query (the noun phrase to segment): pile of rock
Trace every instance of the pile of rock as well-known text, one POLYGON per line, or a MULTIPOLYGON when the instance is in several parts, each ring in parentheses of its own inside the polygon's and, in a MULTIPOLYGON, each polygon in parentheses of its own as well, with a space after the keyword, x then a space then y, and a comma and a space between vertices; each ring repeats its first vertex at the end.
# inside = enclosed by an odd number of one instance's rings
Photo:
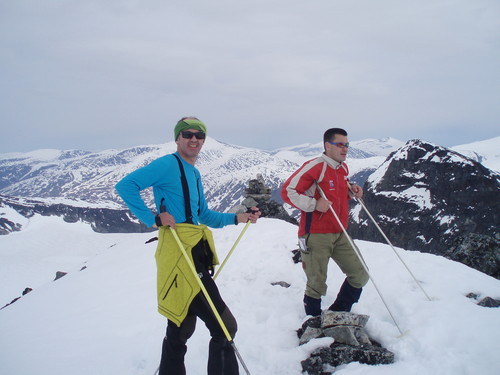
POLYGON ((353 362, 358 362, 371 365, 382 364, 389 364, 394 362, 394 354, 369 337, 364 328, 369 318, 367 315, 361 315, 349 312, 335 312, 327 310, 320 316, 311 318, 304 323, 301 329, 297 331, 301 345, 306 343, 315 338, 328 337, 332 337, 335 341, 330 346, 317 349, 311 353, 310 357, 302 362, 303 371, 310 375, 325 375, 333 373, 325 369, 353 362))
POLYGON ((246 212, 250 207, 257 206, 261 212, 261 217, 274 218, 284 220, 293 224, 298 224, 297 220, 290 216, 283 207, 283 206, 272 199, 271 188, 265 185, 264 177, 259 173, 256 179, 249 180, 248 185, 245 191, 245 199, 238 205, 231 208, 228 212, 235 213, 241 213, 246 212))

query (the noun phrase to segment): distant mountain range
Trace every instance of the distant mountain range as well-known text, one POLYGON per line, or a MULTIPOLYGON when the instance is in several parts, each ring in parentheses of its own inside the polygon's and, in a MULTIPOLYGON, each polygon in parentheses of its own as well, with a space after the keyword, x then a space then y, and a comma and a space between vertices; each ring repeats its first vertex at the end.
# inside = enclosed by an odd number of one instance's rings
MULTIPOLYGON (((350 170, 351 180, 365 187, 365 199, 375 218, 390 235, 396 246, 441 254, 460 261, 479 263, 476 268, 496 277, 500 275, 498 261, 499 245, 500 173, 490 167, 499 166, 500 136, 493 139, 468 145, 455 146, 456 151, 419 140, 404 142, 390 138, 352 142, 347 162, 350 170), (471 251, 480 248, 482 256, 473 258, 471 251)), ((0 235, 22 230, 25 220, 35 214, 62 216, 67 222, 88 221, 97 232, 140 232, 151 231, 131 215, 115 192, 114 186, 122 177, 157 158, 177 150, 174 141, 160 145, 139 146, 123 150, 107 150, 99 152, 76 150, 39 150, 27 153, 0 154, 0 235)), ((272 199, 281 204, 279 195, 282 184, 302 163, 321 154, 323 149, 322 143, 301 145, 269 151, 230 145, 208 137, 196 165, 202 174, 206 197, 212 210, 226 211, 239 204, 244 198, 248 182, 260 175, 272 192, 272 199)), ((352 210, 350 231, 355 238, 376 241, 383 241, 358 206, 352 210)), ((154 211, 151 190, 146 190, 142 196, 154 211)), ((297 211, 285 204, 285 208, 293 217, 297 217, 297 211)))
MULTIPOLYGON (((106 150, 98 152, 92 152, 80 150, 38 150, 26 153, 0 154, 0 195, 21 198, 32 198, 52 204, 66 204, 74 206, 119 209, 125 206, 114 190, 114 186, 123 176, 165 154, 175 152, 176 146, 175 141, 164 144, 139 146, 123 150, 106 150)), ((261 174, 272 191, 273 199, 280 203, 279 190, 282 184, 303 162, 321 154, 323 150, 322 143, 300 145, 269 151, 230 145, 208 137, 196 165, 202 174, 205 191, 210 207, 215 210, 226 211, 241 201, 248 181, 261 174)), ((351 143, 348 160, 351 180, 362 185, 390 153, 403 146, 404 142, 391 138, 359 140, 351 143)), ((471 156, 477 161, 500 166, 499 137, 493 139, 468 145, 457 146, 457 150, 463 150, 466 156, 471 156)), ((152 203, 152 193, 146 190, 144 197, 147 202, 152 203)))
MULTIPOLYGON (((92 152, 80 150, 38 150, 26 153, 0 154, 0 195, 22 198, 31 198, 44 201, 48 204, 61 203, 75 206, 109 208, 115 209, 124 208, 123 203, 114 190, 114 186, 123 176, 161 156, 176 151, 175 141, 164 144, 139 146, 123 150, 106 150, 99 152, 92 152)), ((208 137, 196 165, 203 177, 205 191, 210 207, 216 210, 225 211, 241 201, 248 181, 261 174, 273 193, 273 199, 281 203, 279 196, 279 190, 284 180, 304 162, 321 154, 323 150, 322 143, 300 145, 269 151, 230 145, 208 137)), ((351 143, 348 161, 352 181, 362 185, 390 153, 403 146, 404 142, 391 138, 368 139, 351 143)), ((458 151, 463 150, 464 154, 488 165, 500 165, 500 155, 499 151, 500 137, 468 145, 457 146, 458 151)), ((148 203, 152 201, 151 192, 146 191, 144 196, 148 203)))
MULTIPOLYGON (((175 142, 158 145, 140 146, 123 150, 107 150, 99 152, 91 152, 80 150, 39 150, 27 153, 0 154, 0 194, 13 197, 33 198, 75 205, 97 205, 101 207, 114 208, 123 207, 123 203, 114 190, 114 186, 123 176, 165 154, 175 152, 176 148, 175 142)), ((247 148, 231 145, 208 138, 196 164, 202 175, 207 198, 212 209, 225 211, 240 201, 248 181, 261 174, 268 185, 274 192, 273 197, 280 202, 278 191, 283 181, 305 161, 321 154, 323 150, 321 143, 297 146, 271 151, 247 148)), ((349 155, 352 178, 360 183, 379 165, 390 152, 401 146, 403 142, 388 138, 380 140, 367 140, 352 144, 349 155)), ((151 193, 145 192, 145 198, 151 202, 151 193)))

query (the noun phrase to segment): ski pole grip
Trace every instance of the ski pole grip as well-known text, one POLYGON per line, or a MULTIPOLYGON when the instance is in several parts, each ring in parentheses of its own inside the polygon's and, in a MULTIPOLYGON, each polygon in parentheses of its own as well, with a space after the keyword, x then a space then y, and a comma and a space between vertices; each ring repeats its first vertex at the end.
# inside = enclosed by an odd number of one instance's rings
MULTIPOLYGON (((251 208, 248 208, 246 212, 246 213, 255 214, 258 212, 259 212, 261 211, 257 208, 256 210, 251 208)), ((247 224, 251 222, 250 218, 248 218, 247 223, 247 224)))

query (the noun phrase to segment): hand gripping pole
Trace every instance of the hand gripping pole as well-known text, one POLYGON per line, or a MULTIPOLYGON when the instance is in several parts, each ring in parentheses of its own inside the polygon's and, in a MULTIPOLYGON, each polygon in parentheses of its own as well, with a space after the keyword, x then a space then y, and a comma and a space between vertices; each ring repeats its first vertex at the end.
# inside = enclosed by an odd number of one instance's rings
MULTIPOLYGON (((393 321, 401 335, 404 335, 401 329, 397 323, 385 300, 382 295, 373 278, 369 271, 368 267, 363 258, 359 249, 347 232, 340 220, 338 216, 331 205, 329 205, 329 208, 332 213, 340 226, 343 232, 359 259, 363 267, 367 273, 375 288, 386 308, 393 321)), ((326 196, 320 186, 316 184, 321 196, 326 200, 328 200, 326 196)))
POLYGON ((183 245, 178 236, 177 232, 171 227, 169 227, 172 233, 174 238, 178 245, 186 261, 194 275, 203 293, 222 329, 228 341, 231 345, 244 369, 247 375, 251 375, 239 352, 237 349, 235 344, 214 304, 206 289, 198 275, 194 266, 187 254, 185 249, 183 245))
MULTIPOLYGON (((369 211, 365 205, 362 199, 354 197, 355 200, 360 203, 362 207, 375 225, 386 241, 387 243, 392 249, 402 263, 405 267, 416 283, 427 298, 430 302, 432 300, 431 299, 425 291, 421 285, 407 265, 398 253, 395 248, 391 242, 382 230, 369 211)), ((349 187, 349 188, 353 194, 350 186, 349 187)))

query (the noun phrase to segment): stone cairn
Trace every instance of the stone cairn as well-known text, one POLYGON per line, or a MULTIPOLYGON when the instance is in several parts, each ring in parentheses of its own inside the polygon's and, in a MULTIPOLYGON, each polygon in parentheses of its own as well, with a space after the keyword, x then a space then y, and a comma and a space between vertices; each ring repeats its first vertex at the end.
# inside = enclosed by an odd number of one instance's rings
POLYGON ((369 337, 364 328, 369 318, 367 315, 361 315, 349 312, 337 312, 325 310, 321 316, 313 317, 307 320, 297 332, 300 346, 314 339, 324 337, 332 337, 335 341, 328 347, 319 348, 312 352, 309 358, 301 362, 303 371, 310 375, 328 375, 333 373, 334 367, 356 361, 365 364, 375 365, 380 364, 390 364, 394 362, 394 354, 369 337))
POLYGON ((291 217, 286 211, 283 206, 271 199, 272 197, 271 192, 271 188, 266 186, 263 176, 261 174, 257 174, 257 178, 248 181, 248 186, 245 190, 245 199, 240 204, 233 207, 228 211, 232 213, 243 213, 253 206, 257 206, 261 212, 261 217, 274 218, 284 220, 293 224, 297 224, 297 220, 291 217))

